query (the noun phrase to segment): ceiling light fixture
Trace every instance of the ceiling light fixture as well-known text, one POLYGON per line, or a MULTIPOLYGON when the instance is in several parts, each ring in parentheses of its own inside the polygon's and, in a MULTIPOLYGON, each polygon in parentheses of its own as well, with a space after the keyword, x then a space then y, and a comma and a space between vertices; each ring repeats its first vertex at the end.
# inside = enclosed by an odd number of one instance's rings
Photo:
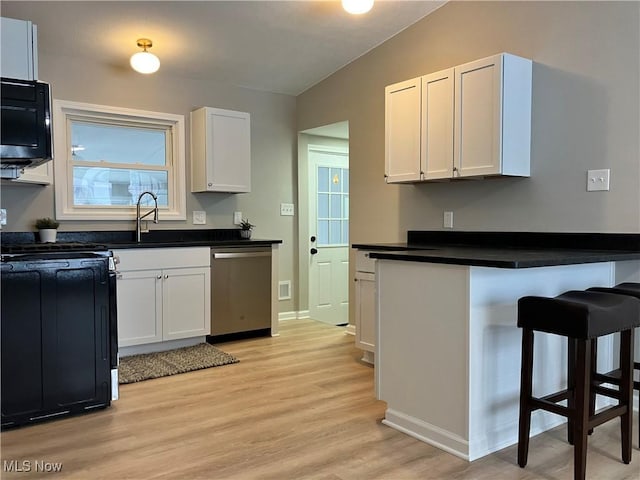
POLYGON ((137 40, 138 47, 143 48, 143 52, 138 52, 132 55, 130 59, 130 64, 133 69, 140 73, 149 74, 156 72, 160 66, 160 62, 157 56, 147 51, 147 48, 152 48, 152 41, 148 39, 142 38, 137 40))
POLYGON ((345 11, 352 14, 361 14, 366 13, 371 10, 375 0, 342 0, 342 5, 345 11))

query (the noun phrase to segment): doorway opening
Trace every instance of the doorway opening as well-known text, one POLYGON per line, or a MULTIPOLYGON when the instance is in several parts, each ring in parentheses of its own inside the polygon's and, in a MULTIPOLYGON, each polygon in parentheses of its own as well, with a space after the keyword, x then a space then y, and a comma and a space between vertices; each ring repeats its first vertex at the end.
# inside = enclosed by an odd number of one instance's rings
POLYGON ((346 325, 349 321, 349 259, 349 146, 348 121, 337 123, 300 132, 298 137, 299 241, 299 299, 301 308, 300 315, 334 325, 346 325))

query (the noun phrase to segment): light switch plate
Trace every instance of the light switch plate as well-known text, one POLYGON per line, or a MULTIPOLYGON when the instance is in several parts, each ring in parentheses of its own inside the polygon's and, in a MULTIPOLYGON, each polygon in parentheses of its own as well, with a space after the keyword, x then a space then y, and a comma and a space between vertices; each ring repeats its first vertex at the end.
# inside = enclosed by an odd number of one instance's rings
POLYGON ((280 206, 280 215, 283 216, 294 216, 294 204, 290 203, 281 203, 280 206))
POLYGON ((242 222, 242 212, 238 211, 236 211, 235 213, 234 211, 233 221, 234 225, 240 225, 242 222))
POLYGON ((598 170, 588 170, 587 175, 587 191, 610 191, 610 169, 600 169, 598 170))
POLYGON ((7 210, 3 208, 4 209, 0 209, 0 225, 6 225, 7 223, 7 210))
POLYGON ((193 211, 193 222, 191 222, 195 225, 205 225, 206 223, 206 212, 204 211, 193 211))

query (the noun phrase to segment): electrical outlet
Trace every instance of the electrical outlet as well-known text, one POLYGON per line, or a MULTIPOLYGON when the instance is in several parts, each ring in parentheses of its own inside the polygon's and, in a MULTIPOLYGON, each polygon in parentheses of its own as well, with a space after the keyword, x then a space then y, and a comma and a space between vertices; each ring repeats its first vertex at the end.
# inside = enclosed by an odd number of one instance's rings
POLYGON ((281 203, 280 206, 280 215, 283 216, 294 216, 294 204, 290 203, 281 203))
POLYGON ((242 222, 242 212, 238 211, 235 211, 233 217, 233 221, 234 225, 240 225, 242 222))
POLYGON ((193 211, 193 222, 192 220, 193 225, 205 225, 206 223, 206 212, 204 211, 193 211))
POLYGON ((587 175, 587 191, 610 191, 610 169, 600 169, 598 170, 588 170, 587 175))
POLYGON ((7 210, 5 209, 0 209, 0 225, 6 225, 7 223, 7 210))
POLYGON ((451 211, 445 211, 443 217, 443 224, 444 228, 453 228, 453 212, 451 211))

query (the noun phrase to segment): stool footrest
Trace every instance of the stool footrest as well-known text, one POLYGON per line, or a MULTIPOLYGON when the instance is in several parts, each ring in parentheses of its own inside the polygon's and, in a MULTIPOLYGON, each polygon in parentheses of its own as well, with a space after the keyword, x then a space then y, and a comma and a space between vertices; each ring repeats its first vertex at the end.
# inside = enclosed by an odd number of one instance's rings
POLYGON ((613 399, 620 400, 621 398, 621 392, 608 387, 604 387, 600 385, 595 385, 592 390, 596 393, 613 399))
POLYGON ((569 389, 565 389, 548 395, 543 397, 540 397, 540 400, 555 403, 559 402, 563 400, 566 400, 572 395, 569 389))
POLYGON ((589 429, 594 428, 612 419, 627 413, 628 409, 629 408, 625 405, 616 406, 608 407, 590 418, 588 425, 589 429))
MULTIPOLYGON (((593 377, 596 384, 609 383, 615 385, 620 385, 620 381, 621 373, 620 369, 616 369, 606 373, 594 373, 593 377)), ((636 390, 640 390, 640 381, 633 381, 633 388, 636 390)), ((634 363, 634 369, 640 370, 640 363, 634 363)))
POLYGON ((531 410, 542 409, 565 417, 569 417, 570 415, 569 409, 566 407, 541 398, 536 398, 534 397, 530 399, 531 410))

